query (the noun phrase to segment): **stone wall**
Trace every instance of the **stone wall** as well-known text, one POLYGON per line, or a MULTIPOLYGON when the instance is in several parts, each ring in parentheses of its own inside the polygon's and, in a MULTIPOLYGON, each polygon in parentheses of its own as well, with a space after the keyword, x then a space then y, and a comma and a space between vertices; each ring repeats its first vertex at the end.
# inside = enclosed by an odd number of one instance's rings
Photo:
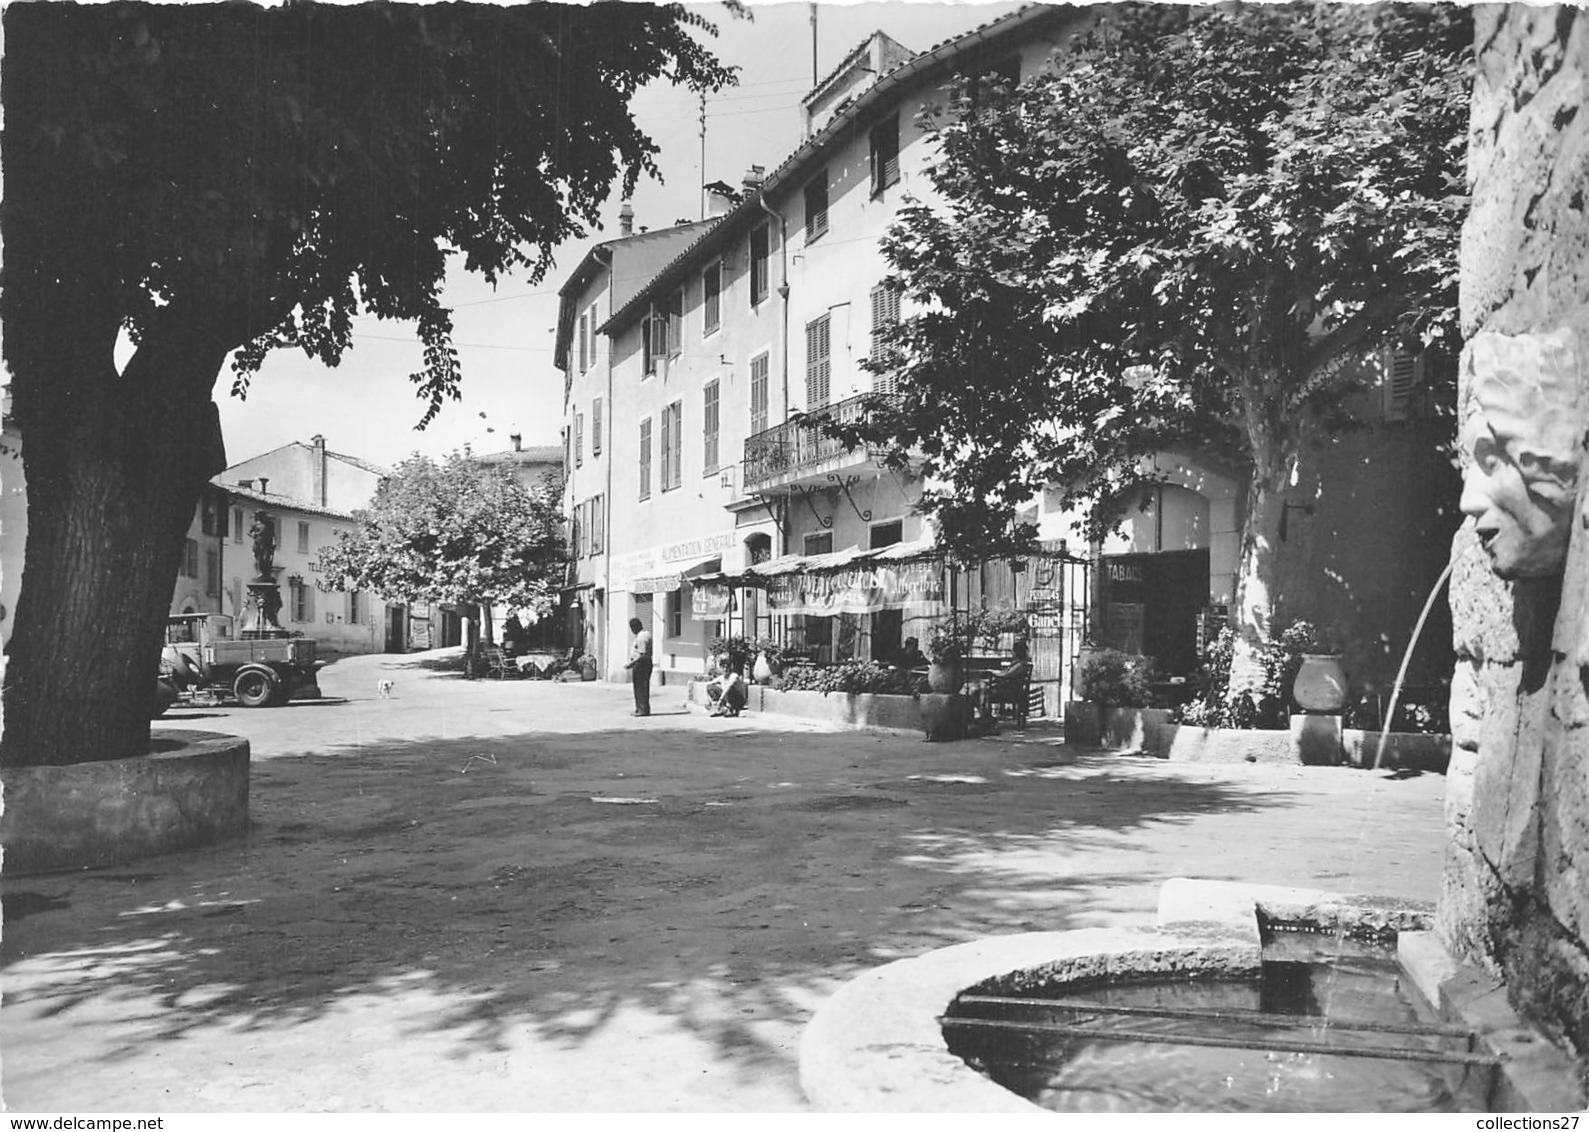
POLYGON ((1452 543, 1451 603, 1456 654, 1451 716, 1455 749, 1448 777, 1447 817, 1451 835, 1437 928, 1449 949, 1503 977, 1516 1008, 1581 1056, 1589 1052, 1589 603, 1589 546, 1583 424, 1589 389, 1589 9, 1492 5, 1476 8, 1477 75, 1472 105, 1469 168, 1472 202, 1462 241, 1460 286, 1465 347, 1460 392, 1466 523, 1452 543), (1570 545, 1553 545, 1547 526, 1570 545))

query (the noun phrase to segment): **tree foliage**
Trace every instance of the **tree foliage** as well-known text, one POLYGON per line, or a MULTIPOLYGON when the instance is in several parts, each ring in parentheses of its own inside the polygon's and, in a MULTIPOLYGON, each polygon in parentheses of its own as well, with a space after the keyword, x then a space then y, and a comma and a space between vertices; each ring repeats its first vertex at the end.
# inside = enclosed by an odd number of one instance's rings
POLYGON ((100 288, 100 298, 138 339, 170 320, 200 318, 225 347, 244 347, 235 362, 240 387, 272 348, 295 346, 332 367, 350 344, 353 315, 417 320, 425 367, 411 377, 428 403, 425 421, 457 390, 458 369, 440 289, 450 254, 489 280, 520 266, 539 279, 560 242, 583 236, 615 182, 631 192, 641 173, 655 173, 656 146, 633 122, 627 104, 640 85, 663 76, 699 89, 718 89, 732 78, 690 33, 712 26, 677 4, 289 5, 267 9, 247 4, 133 5, 24 5, 9 10, 6 103, 22 113, 7 129, 7 205, 31 221, 28 240, 7 232, 7 356, 17 373, 52 345, 16 285, 71 274, 100 288))
POLYGON ((1147 458, 1168 448, 1193 448, 1229 468, 1250 470, 1255 491, 1274 490, 1311 436, 1349 424, 1364 372, 1351 364, 1387 342, 1448 345, 1456 334, 1456 251, 1466 203, 1463 180, 1471 49, 1471 14, 1456 6, 1265 5, 1204 7, 1129 5, 1115 10, 1072 45, 1059 49, 1045 73, 996 98, 984 89, 925 116, 942 150, 930 173, 939 201, 909 203, 885 239, 884 250, 914 313, 900 324, 881 368, 897 370, 903 398, 897 412, 882 416, 869 439, 893 439, 897 459, 924 456, 930 487, 923 500, 951 548, 972 559, 1015 550, 1031 536, 1014 511, 1051 483, 1099 534, 1118 521, 1133 486, 1154 475, 1147 458))
POLYGON ((417 453, 399 465, 381 485, 369 510, 354 513, 359 526, 322 552, 320 562, 329 585, 342 589, 365 590, 410 603, 483 604, 544 615, 552 610, 565 574, 568 553, 555 486, 526 487, 506 465, 482 465, 466 454, 454 453, 440 463, 417 453))
POLYGON ((632 120, 630 98, 653 79, 710 91, 733 80, 698 38, 713 28, 674 4, 234 4, 9 4, 4 13, 0 315, 29 492, 28 548, 6 666, 0 763, 45 764, 144 755, 163 622, 185 535, 205 480, 226 465, 212 393, 230 354, 242 389, 269 349, 295 347, 332 366, 349 346, 356 314, 414 321, 425 362, 413 378, 428 420, 458 391, 459 369, 441 289, 451 257, 492 280, 513 267, 539 279, 558 243, 586 232, 612 189, 655 171, 656 145, 632 120), (135 345, 129 361, 116 365, 117 338, 126 329, 135 345))

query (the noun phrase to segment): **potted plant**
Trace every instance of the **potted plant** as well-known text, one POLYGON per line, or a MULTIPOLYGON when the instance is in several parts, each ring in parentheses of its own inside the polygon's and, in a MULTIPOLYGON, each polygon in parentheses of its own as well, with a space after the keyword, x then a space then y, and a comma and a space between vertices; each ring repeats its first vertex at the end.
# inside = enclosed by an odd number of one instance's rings
POLYGON ((762 684, 769 684, 784 671, 787 663, 786 652, 782 643, 770 638, 755 638, 751 643, 755 658, 752 674, 755 681, 762 684))
POLYGON ((743 676, 756 654, 756 644, 751 638, 741 635, 715 638, 712 643, 711 650, 713 654, 725 657, 732 671, 743 676))
POLYGON ((936 619, 929 626, 924 645, 929 660, 928 683, 930 690, 937 693, 953 693, 959 690, 962 678, 962 662, 969 649, 971 638, 969 619, 952 613, 936 619))

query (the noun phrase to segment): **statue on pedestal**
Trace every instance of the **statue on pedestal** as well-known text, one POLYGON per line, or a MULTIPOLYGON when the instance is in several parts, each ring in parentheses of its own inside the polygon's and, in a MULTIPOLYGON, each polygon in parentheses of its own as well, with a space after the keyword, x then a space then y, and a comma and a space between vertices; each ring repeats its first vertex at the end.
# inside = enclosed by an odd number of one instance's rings
POLYGON ((286 637, 290 634, 278 624, 277 616, 282 606, 273 560, 276 543, 276 519, 265 510, 254 512, 254 522, 249 530, 257 572, 256 578, 247 584, 248 592, 240 634, 241 639, 253 639, 286 637))

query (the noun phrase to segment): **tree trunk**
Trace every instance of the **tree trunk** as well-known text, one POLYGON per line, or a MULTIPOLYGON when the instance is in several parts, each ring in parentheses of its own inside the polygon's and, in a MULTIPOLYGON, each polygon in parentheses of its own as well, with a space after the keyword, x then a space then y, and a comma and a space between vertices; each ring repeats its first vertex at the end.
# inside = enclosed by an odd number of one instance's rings
POLYGON ((123 373, 116 374, 112 357, 116 329, 112 318, 59 319, 62 341, 16 373, 16 410, 22 433, 29 521, 24 570, 4 682, 0 764, 60 765, 146 754, 162 633, 187 532, 205 480, 225 467, 217 412, 209 396, 226 354, 196 319, 171 318, 147 334, 123 373))
POLYGON ((1284 543, 1280 536, 1286 521, 1287 490, 1299 456, 1316 425, 1300 411, 1292 420, 1279 419, 1279 400, 1274 390, 1282 384, 1261 375, 1250 375, 1242 382, 1247 434, 1252 460, 1235 593, 1234 625, 1238 634, 1231 666, 1230 688, 1233 693, 1261 688, 1265 674, 1256 647, 1273 639, 1275 610, 1281 599, 1284 543))
POLYGON ((1230 687, 1232 692, 1251 691, 1263 686, 1264 672, 1255 647, 1271 639, 1279 573, 1279 534, 1285 500, 1284 482, 1274 482, 1255 471, 1248 492, 1241 553, 1236 583, 1234 620, 1237 636, 1231 667, 1230 687))

